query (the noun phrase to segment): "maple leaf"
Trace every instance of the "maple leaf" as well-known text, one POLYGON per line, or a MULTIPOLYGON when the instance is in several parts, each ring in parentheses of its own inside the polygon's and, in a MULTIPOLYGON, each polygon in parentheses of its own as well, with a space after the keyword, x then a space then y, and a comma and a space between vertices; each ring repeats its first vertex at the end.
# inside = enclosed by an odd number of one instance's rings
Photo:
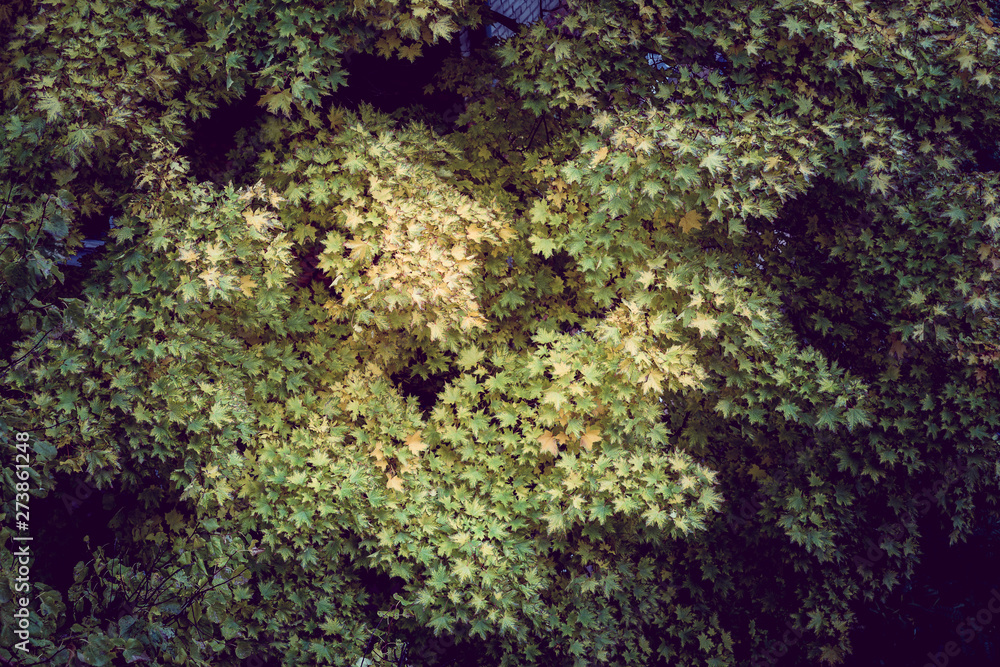
POLYGON ((594 155, 591 162, 591 167, 597 166, 599 164, 607 157, 609 151, 606 146, 602 146, 594 155))
POLYGON ((221 273, 214 267, 202 272, 199 276, 204 281, 207 286, 214 287, 218 286, 221 273))
POLYGON ((702 338, 706 332, 710 332, 713 336, 717 333, 718 325, 718 321, 699 312, 691 321, 688 326, 698 329, 702 338))
POLYGON ((713 176, 715 176, 717 171, 721 170, 725 164, 725 158, 722 153, 716 150, 712 150, 700 161, 699 166, 708 169, 713 176))
POLYGON ((548 452, 554 456, 558 456, 558 440, 550 431, 546 430, 539 438, 539 442, 542 444, 540 452, 548 452))
POLYGON ((182 248, 179 253, 179 259, 187 263, 192 263, 198 260, 198 255, 192 249, 188 248, 182 248))
POLYGON ((553 372, 555 376, 560 377, 569 373, 573 370, 572 365, 560 362, 553 362, 553 372))
POLYGON ((291 90, 281 90, 277 88, 271 88, 269 92, 262 96, 258 103, 261 106, 266 105, 271 114, 280 111, 287 116, 290 114, 293 97, 291 90))
POLYGON ((591 451, 594 444, 602 439, 602 437, 599 430, 595 428, 591 428, 586 431, 580 439, 580 443, 587 451, 591 451))
POLYGON ((898 338, 894 336, 890 349, 889 354, 893 356, 898 360, 902 359, 906 353, 906 345, 898 338))
POLYGON ((401 492, 403 491, 403 482, 401 478, 397 476, 390 475, 387 482, 386 486, 388 489, 392 489, 401 492))
POLYGON ((662 391, 662 382, 664 375, 658 371, 652 369, 646 376, 645 380, 642 385, 644 392, 653 391, 658 393, 662 391))
POLYGON ((409 436, 404 443, 409 449, 412 454, 416 455, 428 448, 428 445, 422 441, 421 433, 418 431, 409 436))
POLYGON ((466 234, 469 239, 473 242, 478 242, 482 238, 484 234, 484 230, 476 225, 471 225, 466 228, 466 234))
POLYGON ((257 286, 257 283, 248 276, 242 276, 240 279, 240 289, 245 296, 252 297, 253 293, 252 289, 257 286))
POLYGON ((205 245, 204 252, 207 259, 214 264, 218 263, 224 258, 224 248, 219 244, 212 243, 205 245))
POLYGON ((344 243, 344 246, 350 250, 350 258, 355 261, 363 261, 367 256, 370 245, 364 240, 352 240, 344 243))
POLYGON ((956 58, 961 66, 960 70, 965 70, 972 72, 977 61, 975 57, 966 49, 962 49, 956 58))
POLYGON ((693 230, 701 229, 701 223, 699 214, 694 210, 690 210, 679 220, 679 224, 684 233, 689 233, 693 230))
POLYGON ((370 454, 375 460, 375 465, 384 471, 388 467, 388 463, 385 458, 385 456, 380 443, 377 443, 370 454))
POLYGON ((271 226, 271 220, 265 211, 248 209, 249 210, 242 212, 247 224, 257 232, 262 233, 271 226))
POLYGON ((552 404, 557 410, 566 402, 566 398, 564 394, 556 389, 553 388, 545 392, 544 397, 545 402, 552 404))
POLYGON ((418 43, 399 48, 399 55, 408 59, 411 63, 421 56, 421 45, 418 43))

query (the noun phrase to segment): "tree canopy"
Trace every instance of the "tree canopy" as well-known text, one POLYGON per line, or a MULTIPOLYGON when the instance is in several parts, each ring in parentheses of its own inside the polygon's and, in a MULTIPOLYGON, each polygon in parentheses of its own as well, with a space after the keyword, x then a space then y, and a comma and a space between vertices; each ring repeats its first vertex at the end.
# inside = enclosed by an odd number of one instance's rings
MULTIPOLYGON (((998 139, 998 37, 987 4, 937 0, 751 3, 575 0, 503 42, 482 37, 493 11, 484 3, 145 0, 135 3, 40 0, 1 8, 0 115, 2 437, 4 456, 0 657, 12 664, 325 664, 435 664, 434 636, 457 637, 482 665, 754 665, 794 627, 800 664, 839 663, 850 653, 858 606, 885 598, 911 575, 933 526, 963 540, 998 501, 998 175, 977 168, 977 155, 998 139), (67 590, 31 580, 27 652, 9 619, 19 612, 17 503, 37 506, 65 480, 83 478, 115 508, 110 542, 78 554, 67 590), (415 63, 450 49, 421 96, 390 110, 351 93, 352 62, 415 63), (198 124, 229 105, 257 98, 262 113, 233 136, 231 152, 208 168, 198 124), (63 261, 83 243, 85 219, 115 213, 105 249, 72 271, 63 261), (461 31, 478 36, 466 58, 457 46, 461 31), (734 513, 752 495, 753 511, 734 513)), ((28 533, 54 530, 35 512, 28 533)))

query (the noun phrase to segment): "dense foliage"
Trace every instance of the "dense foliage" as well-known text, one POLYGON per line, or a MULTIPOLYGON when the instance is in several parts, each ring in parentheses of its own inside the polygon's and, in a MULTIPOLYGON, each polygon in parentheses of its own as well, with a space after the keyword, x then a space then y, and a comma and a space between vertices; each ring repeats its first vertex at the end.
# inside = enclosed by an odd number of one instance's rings
MULTIPOLYGON (((353 58, 410 60, 493 19, 482 3, 145 0, 139 4, 41 0, 0 9, 8 47, 0 61, 0 115, 2 435, 5 463, 1 657, 13 664, 236 664, 253 658, 297 664, 435 663, 434 636, 458 637, 483 665, 755 665, 793 626, 800 639, 786 661, 838 663, 849 654, 858 605, 882 601, 912 574, 931 523, 961 540, 997 504, 999 212, 996 174, 977 170, 976 155, 998 136, 998 38, 986 5, 942 0, 753 3, 579 0, 501 43, 476 38, 471 56, 447 59, 425 97, 389 113, 344 94, 353 58), (30 451, 31 504, 81 475, 116 508, 108 542, 80 555, 66 590, 32 580, 29 655, 15 647, 15 459, 30 451), (265 114, 236 135, 225 163, 207 170, 194 128, 215 109, 256 95, 265 114), (75 282, 60 262, 81 245, 84 217, 116 213, 108 245, 75 282), (462 100, 457 119, 434 99, 462 100)), ((30 531, 56 530, 36 513, 30 531)))

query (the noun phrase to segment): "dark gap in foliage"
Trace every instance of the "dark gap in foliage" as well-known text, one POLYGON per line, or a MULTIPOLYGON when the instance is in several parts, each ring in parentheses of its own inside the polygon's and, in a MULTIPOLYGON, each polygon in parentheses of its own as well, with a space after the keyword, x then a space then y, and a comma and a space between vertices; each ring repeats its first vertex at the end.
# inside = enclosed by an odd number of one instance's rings
POLYGON ((266 109, 257 105, 262 93, 251 88, 244 97, 232 103, 221 105, 212 111, 208 117, 196 120, 191 127, 191 136, 186 145, 181 149, 180 154, 190 160, 192 176, 198 181, 209 180, 221 183, 232 166, 228 154, 237 147, 237 134, 241 129, 253 127, 269 114, 266 109))
POLYGON ((395 603, 392 596, 402 592, 407 581, 403 579, 372 568, 364 567, 358 567, 355 571, 359 578, 363 587, 371 597, 365 607, 366 613, 373 618, 378 610, 389 610, 395 603))
POLYGON ((431 95, 424 92, 427 85, 432 87, 447 58, 458 56, 458 39, 431 46, 422 45, 422 55, 412 63, 404 59, 386 59, 377 54, 352 53, 347 60, 347 85, 338 90, 332 102, 356 112, 365 103, 381 112, 392 115, 401 121, 421 120, 440 132, 450 131, 464 103, 464 98, 457 94, 435 88, 431 95))
POLYGON ((114 552, 115 532, 108 525, 118 508, 111 504, 115 497, 106 492, 99 490, 87 481, 82 473, 75 476, 59 478, 55 489, 44 498, 33 498, 31 506, 32 513, 44 518, 46 530, 37 532, 32 543, 32 551, 36 558, 31 575, 36 581, 43 582, 61 593, 65 602, 70 587, 74 581, 73 570, 77 562, 89 562, 91 551, 102 545, 109 554, 114 552), (89 547, 83 538, 89 535, 89 547))
POLYGON ((443 373, 435 371, 428 367, 426 357, 422 350, 415 350, 415 357, 408 367, 391 375, 390 379, 404 398, 415 398, 423 415, 427 417, 436 404, 440 393, 444 390, 448 383, 458 378, 460 373, 454 371, 443 373), (421 377, 421 370, 425 373, 427 377, 421 377))
POLYGON ((897 593, 881 608, 871 605, 859 610, 859 622, 864 626, 851 638, 856 648, 843 667, 875 667, 883 665, 915 665, 935 664, 932 659, 963 667, 987 667, 1000 663, 1000 613, 980 613, 991 604, 995 610, 1000 604, 1000 600, 992 591, 1000 591, 1000 576, 996 576, 996 565, 1000 557, 1000 525, 994 517, 977 527, 967 542, 948 546, 950 528, 935 521, 922 526, 923 534, 920 543, 924 552, 909 584, 900 586, 897 593), (943 654, 948 642, 954 642, 960 654, 953 656, 943 654))

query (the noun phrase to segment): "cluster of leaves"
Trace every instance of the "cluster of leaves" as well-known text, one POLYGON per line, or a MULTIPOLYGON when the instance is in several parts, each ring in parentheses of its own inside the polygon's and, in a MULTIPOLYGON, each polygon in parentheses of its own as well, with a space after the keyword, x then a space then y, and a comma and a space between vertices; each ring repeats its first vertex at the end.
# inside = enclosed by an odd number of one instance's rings
MULTIPOLYGON (((996 506, 998 403, 997 176, 957 168, 972 157, 971 136, 995 137, 997 38, 985 10, 943 0, 754 5, 589 0, 445 67, 439 86, 467 99, 457 130, 446 137, 363 107, 355 113, 335 104, 348 49, 414 59, 426 45, 480 23, 485 7, 434 3, 218 3, 150 1, 137 8, 47 0, 0 23, 13 39, 2 62, 5 187, 1 316, 10 316, 0 433, 12 461, 14 431, 37 433, 36 497, 62 475, 86 471, 100 489, 114 485, 140 499, 112 525, 130 555, 81 563, 71 591, 38 590, 31 637, 53 662, 235 664, 261 645, 290 664, 357 664, 372 641, 426 643, 429 633, 459 634, 478 644, 481 664, 738 664, 764 648, 792 621, 807 629, 802 661, 837 663, 848 653, 858 604, 882 600, 912 572, 920 551, 917 494, 958 461, 963 476, 937 496, 955 540, 971 532, 977 510, 996 506), (253 87, 274 116, 241 136, 239 186, 195 182, 181 154, 190 121, 253 87), (78 217, 112 201, 123 210, 108 246, 77 298, 64 300, 58 260, 80 242, 78 217), (732 531, 723 506, 758 482, 757 518, 732 531), (402 581, 391 593, 368 585, 370 571, 402 581), (869 537, 888 555, 877 564, 860 562, 869 537), (295 259, 315 258, 317 275, 300 280, 295 259), (144 610, 113 619, 120 596, 144 610), (410 391, 418 377, 431 395, 410 391)), ((13 503, 5 501, 0 540, 10 545, 13 503)), ((0 612, 12 613, 11 578, 0 587, 0 612)))

